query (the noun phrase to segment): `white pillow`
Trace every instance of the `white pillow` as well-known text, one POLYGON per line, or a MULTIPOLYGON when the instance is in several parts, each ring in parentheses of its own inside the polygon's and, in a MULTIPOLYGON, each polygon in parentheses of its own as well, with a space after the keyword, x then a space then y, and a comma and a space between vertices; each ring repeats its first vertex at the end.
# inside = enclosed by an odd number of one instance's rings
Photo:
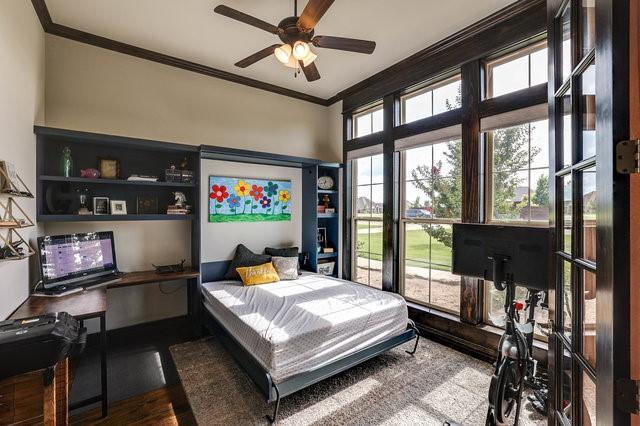
POLYGON ((298 279, 298 257, 283 257, 273 256, 272 259, 272 263, 278 274, 281 280, 293 280, 298 279))

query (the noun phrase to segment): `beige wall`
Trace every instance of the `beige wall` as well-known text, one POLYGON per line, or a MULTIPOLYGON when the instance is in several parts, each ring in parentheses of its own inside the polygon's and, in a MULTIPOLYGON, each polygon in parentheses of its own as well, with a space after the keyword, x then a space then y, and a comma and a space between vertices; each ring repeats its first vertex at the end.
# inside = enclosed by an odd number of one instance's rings
POLYGON ((46 35, 46 102, 48 126, 98 132, 197 145, 204 144, 279 153, 320 159, 328 161, 338 161, 341 154, 341 145, 329 143, 328 126, 328 109, 321 106, 136 58, 53 36, 46 35))
MULTIPOLYGON (((18 172, 30 188, 35 192, 35 137, 33 133, 33 123, 44 123, 45 44, 42 29, 30 1, 0 1, 0 159, 14 163, 18 172)), ((29 277, 29 260, 0 262, 0 319, 4 319, 27 297, 31 281, 29 277)), ((34 218, 35 204, 32 199, 18 199, 18 203, 34 218)), ((19 232, 26 238, 33 239, 37 234, 37 228, 28 228, 19 232)), ((6 196, 0 196, 1 202, 6 203, 6 196)))
MULTIPOLYGON (((94 47, 46 35, 46 126, 197 145, 204 144, 315 158, 331 162, 340 161, 342 149, 341 136, 335 139, 335 119, 329 120, 330 108, 324 107, 94 47)), ((190 259, 188 224, 177 222, 157 222, 141 224, 137 222, 45 224, 44 233, 51 234, 113 229, 115 233, 119 266, 123 271, 149 269, 151 263, 176 262, 183 258, 190 259)), ((167 289, 152 285, 109 292, 108 328, 115 328, 146 321, 184 314, 186 307, 186 292, 177 284, 172 284, 175 288, 167 289)), ((293 236, 293 243, 300 238, 293 236)))

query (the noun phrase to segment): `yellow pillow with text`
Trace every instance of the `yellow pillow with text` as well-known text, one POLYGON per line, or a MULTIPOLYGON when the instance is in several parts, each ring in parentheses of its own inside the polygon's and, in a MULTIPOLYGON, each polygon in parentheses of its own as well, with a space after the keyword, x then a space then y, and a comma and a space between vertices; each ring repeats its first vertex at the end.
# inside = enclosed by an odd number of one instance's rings
POLYGON ((244 267, 235 268, 242 280, 244 286, 263 284, 276 282, 280 280, 276 270, 271 262, 256 266, 244 267))

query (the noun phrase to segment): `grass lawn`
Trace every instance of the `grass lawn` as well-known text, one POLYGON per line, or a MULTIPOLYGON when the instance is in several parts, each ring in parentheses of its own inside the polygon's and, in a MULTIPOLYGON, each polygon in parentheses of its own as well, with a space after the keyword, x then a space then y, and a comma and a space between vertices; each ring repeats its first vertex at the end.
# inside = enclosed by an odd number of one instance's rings
MULTIPOLYGON (((429 245, 429 235, 421 229, 411 229, 406 232, 405 239, 405 256, 407 260, 406 265, 420 267, 429 267, 429 249, 431 249, 431 268, 433 269, 449 271, 451 263, 451 250, 442 243, 435 239, 431 239, 431 248, 429 245)), ((358 223, 358 240, 363 242, 359 257, 370 258, 373 260, 382 260, 382 233, 374 231, 378 224, 372 225, 372 233, 368 236, 366 232, 368 228, 367 224, 358 223)))
POLYGON ((217 223, 228 222, 253 222, 276 221, 291 221, 291 213, 277 214, 261 214, 255 213, 253 214, 209 214, 209 222, 217 223))

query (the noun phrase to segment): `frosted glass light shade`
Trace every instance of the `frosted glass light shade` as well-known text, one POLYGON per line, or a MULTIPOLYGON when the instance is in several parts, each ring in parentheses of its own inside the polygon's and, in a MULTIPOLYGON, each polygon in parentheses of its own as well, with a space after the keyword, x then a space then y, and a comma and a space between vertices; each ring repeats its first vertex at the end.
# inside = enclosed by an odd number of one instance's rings
POLYGON ((290 45, 288 44, 283 44, 283 45, 275 49, 274 53, 277 59, 282 63, 286 65, 290 60, 291 56, 292 49, 290 45))
POLYGON ((308 44, 306 42, 300 41, 296 41, 293 47, 293 54, 295 58, 299 60, 303 60, 308 54, 310 52, 310 48, 308 44))

